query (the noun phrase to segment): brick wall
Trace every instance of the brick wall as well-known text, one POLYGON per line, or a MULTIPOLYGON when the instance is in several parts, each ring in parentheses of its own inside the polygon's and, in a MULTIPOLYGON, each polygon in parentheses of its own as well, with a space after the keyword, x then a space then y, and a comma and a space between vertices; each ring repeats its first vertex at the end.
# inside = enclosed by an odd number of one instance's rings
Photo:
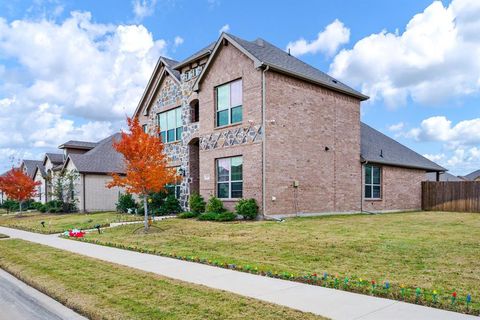
POLYGON ((382 211, 405 210, 421 210, 421 181, 425 181, 425 170, 420 170, 387 166, 382 166, 382 200, 364 200, 363 205, 363 210, 368 211, 382 211))
MULTIPOLYGON (((255 69, 252 61, 231 44, 220 48, 207 73, 202 80, 201 86, 198 95, 199 99, 200 123, 198 133, 200 137, 221 135, 221 133, 231 132, 240 129, 261 125, 261 105, 262 101, 261 88, 261 72, 255 69), (215 87, 225 83, 242 77, 243 91, 243 122, 222 128, 215 128, 215 87)), ((261 141, 252 139, 238 144, 225 147, 218 143, 211 143, 215 139, 208 138, 208 149, 200 147, 200 168, 199 172, 200 184, 200 193, 207 199, 212 195, 216 195, 216 188, 215 159, 239 155, 243 157, 243 194, 244 198, 255 198, 260 206, 262 202, 262 152, 261 141)), ((226 208, 233 209, 236 201, 224 201, 226 208)))
POLYGON ((360 155, 360 104, 359 100, 289 77, 270 71, 266 71, 267 124, 265 130, 266 137, 267 179, 266 177, 267 191, 266 198, 267 214, 315 213, 347 211, 356 211, 360 210, 361 192, 360 180, 361 176, 360 155), (300 183, 296 190, 292 184, 295 179, 300 183))

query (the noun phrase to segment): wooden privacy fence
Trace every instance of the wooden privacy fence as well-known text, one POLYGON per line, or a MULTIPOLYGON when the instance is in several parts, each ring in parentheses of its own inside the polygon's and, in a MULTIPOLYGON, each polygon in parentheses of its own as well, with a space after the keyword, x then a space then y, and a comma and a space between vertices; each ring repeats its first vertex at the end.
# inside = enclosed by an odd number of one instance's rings
POLYGON ((480 212, 480 182, 476 181, 446 182, 436 182, 426 181, 422 183, 422 209, 429 211, 445 211, 468 212, 480 212))

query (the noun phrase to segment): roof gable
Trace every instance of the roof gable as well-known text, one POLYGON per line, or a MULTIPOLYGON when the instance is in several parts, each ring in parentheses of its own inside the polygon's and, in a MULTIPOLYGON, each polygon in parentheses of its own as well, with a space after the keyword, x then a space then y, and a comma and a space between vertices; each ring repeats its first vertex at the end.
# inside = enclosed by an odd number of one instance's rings
POLYGON ((277 72, 281 73, 323 86, 335 91, 341 92, 359 99, 360 100, 367 100, 369 97, 353 89, 325 73, 302 61, 292 56, 279 48, 260 38, 254 41, 247 41, 227 33, 222 33, 215 45, 203 71, 196 81, 193 87, 193 91, 198 91, 203 78, 207 72, 223 41, 227 41, 233 45, 243 53, 252 59, 256 68, 269 68, 277 72))
POLYGON ((469 180, 475 180, 480 177, 480 170, 477 170, 463 177, 469 180))
POLYGON ((93 149, 83 154, 70 154, 65 162, 63 168, 66 168, 67 164, 71 161, 76 168, 78 172, 82 173, 101 174, 109 174, 111 173, 124 174, 124 159, 123 155, 116 151, 113 147, 113 142, 120 139, 122 134, 116 133, 98 142, 98 145, 93 149))
POLYGON ((34 177, 36 167, 38 166, 36 165, 41 165, 43 161, 39 160, 30 160, 24 159, 21 166, 25 171, 28 176, 32 178, 34 177))
POLYGON ((174 81, 178 84, 180 84, 180 74, 177 70, 173 69, 178 63, 177 61, 169 59, 164 57, 160 57, 154 69, 147 85, 140 100, 134 113, 134 117, 138 117, 143 110, 150 105, 163 79, 166 75, 170 75, 174 81))

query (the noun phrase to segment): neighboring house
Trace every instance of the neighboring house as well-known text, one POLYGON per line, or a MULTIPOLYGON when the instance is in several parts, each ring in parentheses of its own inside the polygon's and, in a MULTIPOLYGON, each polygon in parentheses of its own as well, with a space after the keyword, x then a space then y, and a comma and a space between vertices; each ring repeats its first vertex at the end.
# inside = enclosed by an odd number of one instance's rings
POLYGON ((427 173, 425 181, 439 181, 456 182, 467 181, 465 178, 458 176, 453 175, 447 172, 445 172, 441 173, 438 180, 437 179, 436 173, 430 172, 432 173, 427 173))
MULTIPOLYGON (((114 149, 112 144, 114 140, 119 140, 121 136, 117 133, 95 144, 95 146, 83 154, 72 152, 67 152, 67 157, 62 169, 71 172, 78 174, 78 178, 75 182, 75 195, 80 212, 105 211, 115 210, 119 195, 122 189, 115 187, 110 189, 106 188, 106 184, 112 180, 111 173, 124 174, 124 157, 114 149)), ((61 146, 65 147, 65 144, 61 146)))
POLYGON ((47 191, 48 185, 48 181, 46 172, 42 161, 40 161, 40 163, 36 165, 36 167, 34 171, 32 179, 36 182, 40 182, 40 183, 37 187, 37 196, 33 199, 37 202, 45 203, 49 200, 47 191))
POLYGON ((480 181, 480 170, 477 170, 463 177, 465 180, 472 181, 480 181))
MULTIPOLYGON (((44 169, 45 173, 44 180, 45 178, 45 189, 44 191, 45 201, 55 200, 53 195, 54 191, 54 186, 57 178, 62 168, 64 162, 64 158, 63 154, 51 153, 46 153, 42 162, 42 165, 44 169)), ((37 172, 34 173, 37 175, 37 172)))
POLYGON ((172 167, 176 167, 184 177, 178 188, 178 197, 183 207, 187 207, 189 194, 197 191, 206 198, 214 195, 222 199, 227 208, 232 209, 239 198, 255 198, 265 215, 314 214, 336 212, 415 210, 421 207, 420 185, 427 172, 442 172, 446 170, 386 136, 360 122, 360 102, 369 98, 264 40, 247 41, 223 32, 218 41, 180 62, 164 58, 159 59, 135 113, 145 131, 154 135, 158 126, 172 167))
POLYGON ((24 159, 21 163, 20 168, 23 172, 31 178, 33 179, 34 175, 37 165, 42 165, 42 161, 40 160, 28 160, 24 159))

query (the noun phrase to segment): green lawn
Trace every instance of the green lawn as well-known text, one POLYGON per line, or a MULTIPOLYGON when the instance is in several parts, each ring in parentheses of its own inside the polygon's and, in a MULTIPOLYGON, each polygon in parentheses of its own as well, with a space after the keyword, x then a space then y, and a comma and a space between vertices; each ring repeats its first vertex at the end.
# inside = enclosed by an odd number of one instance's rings
POLYGON ((2 226, 21 229, 36 232, 49 234, 54 233, 60 233, 73 228, 84 229, 91 229, 97 224, 104 226, 106 226, 113 222, 139 220, 143 219, 141 217, 137 216, 121 214, 114 212, 108 212, 85 214, 80 213, 70 214, 54 214, 33 212, 31 213, 0 215, 0 225, 2 226), (41 221, 45 222, 45 227, 42 227, 41 221))
POLYGON ((0 242, 0 267, 58 300, 62 303, 91 319, 267 319, 321 319, 320 317, 229 293, 183 282, 81 256, 64 251, 20 240, 5 240, 0 242))
POLYGON ((359 277, 369 281, 373 279, 378 283, 388 280, 393 285, 436 290, 448 296, 455 290, 460 297, 470 293, 474 302, 479 300, 480 274, 480 215, 470 213, 415 212, 394 214, 333 216, 289 219, 284 222, 244 222, 222 223, 191 220, 172 219, 154 223, 161 232, 144 235, 132 233, 136 226, 124 226, 107 230, 102 234, 91 233, 87 235, 87 240, 95 240, 102 244, 114 243, 130 247, 180 256, 194 256, 218 262, 247 266, 279 273, 288 272, 296 275, 321 274, 337 275, 342 279, 347 276, 351 278, 359 277))

